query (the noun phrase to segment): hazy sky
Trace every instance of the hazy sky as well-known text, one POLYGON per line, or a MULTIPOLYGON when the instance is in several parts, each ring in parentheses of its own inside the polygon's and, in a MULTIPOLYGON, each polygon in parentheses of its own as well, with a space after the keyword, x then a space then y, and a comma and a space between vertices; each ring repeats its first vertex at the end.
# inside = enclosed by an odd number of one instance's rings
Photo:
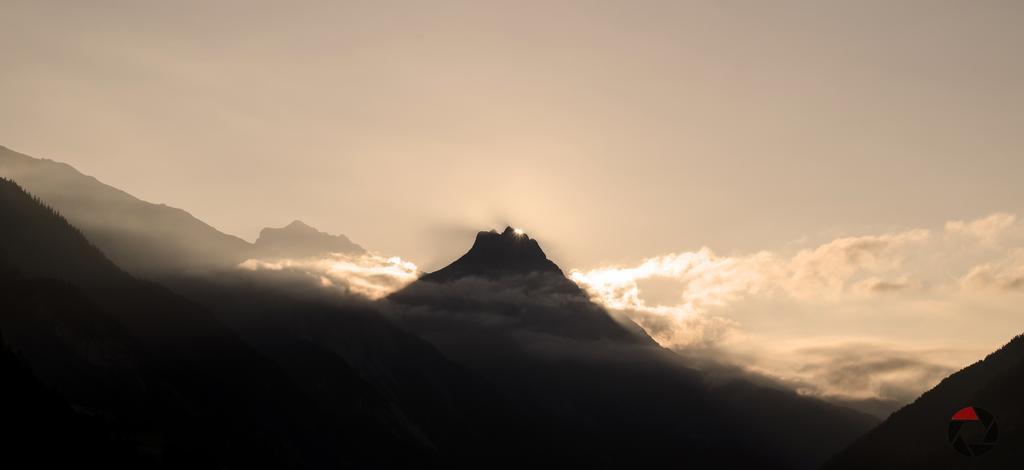
POLYGON ((706 342, 763 360, 758 365, 788 378, 880 396, 900 397, 989 350, 1024 328, 1019 306, 1024 288, 1024 230, 1013 214, 1024 214, 1024 1, 811 1, 303 2, 61 2, 0 0, 0 144, 34 156, 60 160, 144 199, 182 207, 224 231, 252 240, 260 228, 299 219, 388 255, 397 254, 430 271, 465 251, 475 231, 511 224, 525 229, 579 282, 605 292, 602 300, 660 320, 646 326, 670 346, 706 342), (897 376, 889 381, 851 384, 836 370, 875 371, 836 347, 862 351, 870 343, 897 376), (646 285, 646 304, 621 296, 646 285), (816 371, 805 360, 817 356, 833 365, 816 371), (962 337, 979 314, 987 326, 962 337))
POLYGON ((981 217, 995 211, 1021 212, 1024 201, 1022 142, 1024 138, 1024 3, 1012 1, 958 2, 635 2, 382 2, 61 2, 0 0, 0 143, 23 153, 64 161, 144 199, 182 207, 221 229, 252 240, 261 227, 298 219, 384 252, 397 253, 431 269, 463 249, 475 230, 508 223, 527 228, 565 266, 590 266, 708 245, 725 252, 743 252, 796 239, 939 224, 948 219, 981 217))

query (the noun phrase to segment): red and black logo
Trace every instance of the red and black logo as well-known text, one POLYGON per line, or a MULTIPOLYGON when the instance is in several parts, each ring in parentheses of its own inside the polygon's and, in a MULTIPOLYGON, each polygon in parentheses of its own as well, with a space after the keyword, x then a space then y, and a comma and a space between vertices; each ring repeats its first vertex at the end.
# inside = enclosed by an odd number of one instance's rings
POLYGON ((979 456, 991 450, 996 444, 998 437, 998 427, 991 413, 981 408, 969 406, 961 409, 952 416, 948 429, 949 440, 955 450, 967 456, 979 456))

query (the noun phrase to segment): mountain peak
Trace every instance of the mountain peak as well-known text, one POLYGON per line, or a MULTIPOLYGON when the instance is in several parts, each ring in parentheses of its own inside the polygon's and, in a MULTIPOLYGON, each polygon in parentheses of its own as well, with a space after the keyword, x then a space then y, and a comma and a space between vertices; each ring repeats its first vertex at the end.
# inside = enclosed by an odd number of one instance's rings
POLYGON ((316 231, 316 229, 300 220, 296 219, 286 226, 281 229, 291 230, 316 231))
POLYGON ((424 276, 425 280, 444 282, 464 277, 474 276, 488 278, 495 278, 539 272, 548 273, 563 274, 556 264, 548 259, 536 240, 532 239, 522 230, 508 226, 500 233, 495 230, 479 231, 470 250, 454 262, 442 269, 424 276))
POLYGON ((364 249, 343 235, 332 235, 321 231, 299 220, 295 220, 281 228, 268 227, 261 230, 259 238, 255 241, 255 251, 262 256, 303 257, 335 252, 355 254, 364 253, 364 249))
POLYGON ((506 226, 506 227, 502 233, 502 235, 508 235, 525 236, 525 232, 520 229, 517 229, 510 226, 506 226))

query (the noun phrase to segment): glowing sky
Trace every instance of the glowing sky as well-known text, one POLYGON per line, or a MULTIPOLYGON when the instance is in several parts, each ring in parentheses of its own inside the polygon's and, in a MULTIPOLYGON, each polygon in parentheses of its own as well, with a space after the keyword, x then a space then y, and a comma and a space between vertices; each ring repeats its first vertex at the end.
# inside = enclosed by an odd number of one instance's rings
POLYGON ((476 230, 511 224, 528 230, 564 266, 591 266, 710 246, 721 252, 747 252, 805 237, 827 238, 847 233, 891 231, 1023 209, 1024 69, 1024 4, 1013 1, 965 2, 923 1, 790 2, 728 1, 691 2, 515 1, 370 2, 150 1, 47 2, 1 0, 0 5, 0 103, 0 143, 23 153, 64 161, 144 199, 185 208, 217 227, 252 240, 263 226, 280 226, 297 218, 433 269, 465 248, 476 230))
MULTIPOLYGON (((820 344, 870 344, 891 359, 876 370, 930 358, 901 382, 931 380, 946 366, 995 347, 1022 328, 1015 306, 1021 263, 1018 214, 1024 214, 1024 3, 928 1, 772 2, 750 1, 600 1, 284 2, 130 1, 54 2, 0 0, 0 144, 30 155, 63 161, 145 200, 181 207, 222 230, 252 240, 260 229, 298 219, 432 271, 468 248, 475 231, 513 224, 539 239, 549 256, 612 306, 675 320, 652 327, 666 344, 707 344, 761 359, 755 366, 788 371, 789 377, 885 395, 879 383, 853 383, 794 360, 798 355, 862 370, 868 366, 820 344), (953 334, 978 317, 989 323, 952 345, 953 334), (992 225, 997 236, 977 237, 992 225)), ((402 261, 390 268, 405 277, 416 270, 402 261)))

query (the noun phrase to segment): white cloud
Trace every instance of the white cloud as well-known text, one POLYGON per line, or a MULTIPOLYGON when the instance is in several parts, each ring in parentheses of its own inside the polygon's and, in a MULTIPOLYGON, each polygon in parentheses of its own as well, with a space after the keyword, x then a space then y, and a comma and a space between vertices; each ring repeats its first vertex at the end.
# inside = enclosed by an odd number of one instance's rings
POLYGON ((569 276, 606 307, 625 312, 640 324, 658 324, 657 331, 651 332, 662 345, 674 347, 712 342, 712 338, 703 337, 692 331, 675 331, 697 328, 720 337, 725 336, 722 330, 737 323, 724 318, 702 317, 712 307, 722 307, 750 295, 784 295, 805 299, 837 296, 848 290, 871 290, 872 283, 877 286, 910 285, 905 276, 891 282, 873 276, 856 282, 858 274, 891 271, 901 266, 903 256, 899 249, 907 245, 928 240, 929 232, 925 230, 913 230, 901 233, 838 239, 811 249, 802 250, 789 257, 767 251, 737 257, 719 256, 706 246, 695 252, 672 253, 647 259, 635 267, 606 267, 586 271, 572 270, 569 276), (651 305, 642 297, 638 281, 657 278, 670 278, 680 282, 679 302, 671 305, 651 305), (710 329, 708 322, 718 326, 710 329))
POLYGON ((929 231, 920 229, 893 234, 841 238, 819 246, 812 250, 803 250, 788 260, 784 260, 776 272, 775 281, 782 284, 788 293, 796 297, 806 298, 827 295, 841 295, 859 275, 867 273, 881 273, 892 272, 899 269, 905 260, 906 255, 903 250, 911 245, 926 242, 930 237, 929 231))
POLYGON ((312 277, 322 286, 338 288, 348 292, 372 299, 379 299, 414 281, 421 274, 415 265, 398 257, 387 257, 371 253, 356 255, 333 253, 325 256, 294 259, 250 259, 240 264, 239 268, 254 271, 264 270, 279 271, 286 270, 304 273, 312 277))

